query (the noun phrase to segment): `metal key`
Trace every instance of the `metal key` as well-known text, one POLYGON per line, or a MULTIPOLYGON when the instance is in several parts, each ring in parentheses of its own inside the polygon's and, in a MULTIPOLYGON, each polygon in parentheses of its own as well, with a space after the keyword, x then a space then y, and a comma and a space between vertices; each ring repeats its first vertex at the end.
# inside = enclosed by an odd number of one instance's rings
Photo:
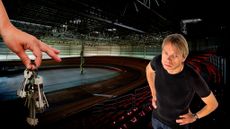
POLYGON ((44 102, 43 104, 42 98, 40 86, 42 83, 42 78, 41 77, 37 77, 36 79, 35 77, 35 84, 34 85, 37 91, 36 105, 37 108, 43 108, 44 106, 44 102))
POLYGON ((38 124, 38 119, 36 117, 36 105, 35 107, 36 101, 36 90, 34 84, 36 76, 35 72, 33 70, 32 75, 32 77, 31 77, 27 91, 27 97, 26 104, 28 108, 30 113, 29 112, 29 117, 27 117, 26 121, 28 121, 26 122, 32 126, 34 126, 38 124))
POLYGON ((34 126, 38 124, 38 119, 36 117, 36 112, 35 101, 33 97, 32 98, 31 102, 29 108, 30 113, 28 118, 27 116, 26 122, 27 120, 27 123, 31 125, 32 126, 34 126))
POLYGON ((36 101, 36 107, 40 110, 44 110, 45 106, 49 107, 48 106, 48 102, 45 96, 43 89, 43 78, 40 76, 38 76, 35 80, 35 86, 34 84, 35 88, 36 90, 37 88, 37 93, 38 93, 36 101))
POLYGON ((24 72, 24 79, 22 87, 17 91, 17 94, 22 98, 26 97, 25 101, 25 105, 29 110, 29 115, 26 120, 28 124, 32 126, 36 126, 38 124, 38 120, 36 117, 36 113, 39 112, 43 112, 47 106, 48 108, 49 106, 49 105, 43 90, 43 78, 40 76, 38 76, 37 70, 27 70, 27 68, 24 72))
POLYGON ((24 79, 22 85, 17 91, 17 95, 21 97, 22 98, 26 97, 26 93, 25 88, 26 90, 26 85, 27 85, 29 81, 29 77, 30 79, 32 75, 33 74, 31 70, 26 69, 24 72, 24 79))

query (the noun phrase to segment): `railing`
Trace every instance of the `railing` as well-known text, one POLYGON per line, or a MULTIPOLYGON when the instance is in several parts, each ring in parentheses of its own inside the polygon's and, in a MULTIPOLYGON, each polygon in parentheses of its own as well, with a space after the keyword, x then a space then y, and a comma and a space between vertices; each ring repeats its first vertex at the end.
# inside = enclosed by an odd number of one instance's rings
MULTIPOLYGON (((154 55, 156 55, 160 53, 160 51, 161 51, 159 47, 149 45, 147 46, 143 45, 137 46, 139 45, 134 46, 128 45, 121 45, 121 46, 114 44, 103 45, 94 43, 86 43, 84 46, 84 56, 106 55, 117 56, 122 56, 135 57, 147 59, 152 59, 154 55)), ((49 42, 48 44, 61 51, 60 55, 61 57, 80 56, 81 48, 81 44, 79 43, 63 43, 53 42, 49 42)), ((1 42, 0 43, 0 60, 18 60, 19 58, 12 52, 1 42)), ((25 52, 30 56, 31 59, 34 59, 34 57, 30 51, 25 52)), ((46 58, 50 58, 44 52, 43 55, 43 59, 46 58)))

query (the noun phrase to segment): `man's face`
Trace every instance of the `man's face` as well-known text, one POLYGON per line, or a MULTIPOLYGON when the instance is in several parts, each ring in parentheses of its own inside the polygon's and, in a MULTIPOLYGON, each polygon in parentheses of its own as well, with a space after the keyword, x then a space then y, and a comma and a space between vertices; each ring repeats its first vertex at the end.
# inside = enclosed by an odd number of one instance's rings
POLYGON ((165 69, 168 71, 178 71, 176 70, 181 69, 181 65, 182 66, 185 59, 182 55, 182 53, 174 46, 169 42, 167 43, 166 43, 164 47, 162 49, 162 59, 161 61, 164 68, 165 69))

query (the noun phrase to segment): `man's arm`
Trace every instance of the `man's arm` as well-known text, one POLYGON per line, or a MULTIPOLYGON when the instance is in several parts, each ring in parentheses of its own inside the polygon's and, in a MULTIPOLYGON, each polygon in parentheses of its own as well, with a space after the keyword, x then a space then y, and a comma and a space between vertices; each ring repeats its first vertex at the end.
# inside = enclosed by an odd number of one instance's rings
POLYGON ((202 101, 206 104, 205 105, 201 110, 196 113, 197 117, 200 118, 207 116, 209 114, 215 110, 218 106, 218 102, 216 98, 212 92, 211 92, 209 96, 202 98, 201 97, 202 101))
POLYGON ((199 119, 206 116, 212 112, 218 107, 218 103, 216 99, 216 98, 212 92, 211 91, 210 95, 206 96, 208 97, 201 98, 202 100, 205 104, 205 106, 200 110, 196 113, 192 113, 190 112, 186 114, 180 116, 180 119, 178 119, 175 121, 181 125, 183 125, 194 122, 195 121, 198 119, 199 119))
POLYGON ((155 72, 152 68, 150 64, 151 63, 149 63, 146 68, 146 75, 149 86, 151 91, 152 97, 152 104, 155 109, 157 108, 156 102, 157 100, 156 96, 155 83, 155 72))

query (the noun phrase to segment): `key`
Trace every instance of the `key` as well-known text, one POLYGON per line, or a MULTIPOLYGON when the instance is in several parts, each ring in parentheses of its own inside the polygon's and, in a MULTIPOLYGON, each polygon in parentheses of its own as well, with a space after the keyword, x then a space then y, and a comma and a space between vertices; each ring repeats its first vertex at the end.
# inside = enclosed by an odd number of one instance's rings
POLYGON ((27 94, 25 102, 25 106, 27 106, 28 110, 33 102, 31 101, 33 101, 34 91, 32 87, 28 92, 27 90, 27 94))
POLYGON ((28 121, 26 122, 32 126, 36 126, 38 123, 38 119, 36 117, 36 111, 35 102, 34 98, 32 98, 29 109, 30 112, 29 117, 27 117, 26 121, 28 121))
POLYGON ((33 86, 37 87, 34 89, 37 89, 37 93, 38 93, 36 101, 36 106, 40 112, 44 111, 45 107, 46 107, 50 106, 48 104, 48 102, 44 93, 43 88, 43 78, 40 76, 38 76, 35 80, 35 85, 33 86))
POLYGON ((23 84, 17 92, 18 95, 22 98, 26 97, 25 101, 25 105, 29 110, 29 115, 26 119, 27 123, 32 126, 35 126, 39 123, 38 118, 36 118, 36 113, 41 112, 43 112, 46 107, 49 107, 49 105, 44 92, 43 89, 43 78, 40 76, 38 76, 38 71, 36 70, 30 70, 26 69, 24 72, 24 79, 23 84))
POLYGON ((47 99, 43 91, 44 102, 45 100, 46 107, 49 107, 49 104, 47 99))
POLYGON ((26 92, 25 90, 26 88, 27 83, 28 85, 29 79, 32 75, 33 74, 32 71, 31 71, 27 69, 24 71, 24 78, 22 86, 17 90, 17 95, 21 97, 22 98, 26 97, 26 92))
POLYGON ((34 86, 36 87, 37 93, 36 104, 37 108, 41 109, 42 108, 44 107, 43 99, 42 92, 41 94, 42 91, 41 90, 42 86, 41 88, 42 82, 43 82, 42 77, 38 76, 39 77, 35 78, 35 85, 34 86))
POLYGON ((25 104, 28 107, 29 111, 29 115, 26 120, 28 124, 32 126, 36 126, 38 123, 38 119, 36 117, 36 113, 35 100, 36 96, 35 98, 36 94, 34 84, 35 80, 34 79, 36 75, 35 75, 34 71, 30 71, 32 72, 32 74, 30 78, 27 86, 26 89, 27 94, 25 104))

